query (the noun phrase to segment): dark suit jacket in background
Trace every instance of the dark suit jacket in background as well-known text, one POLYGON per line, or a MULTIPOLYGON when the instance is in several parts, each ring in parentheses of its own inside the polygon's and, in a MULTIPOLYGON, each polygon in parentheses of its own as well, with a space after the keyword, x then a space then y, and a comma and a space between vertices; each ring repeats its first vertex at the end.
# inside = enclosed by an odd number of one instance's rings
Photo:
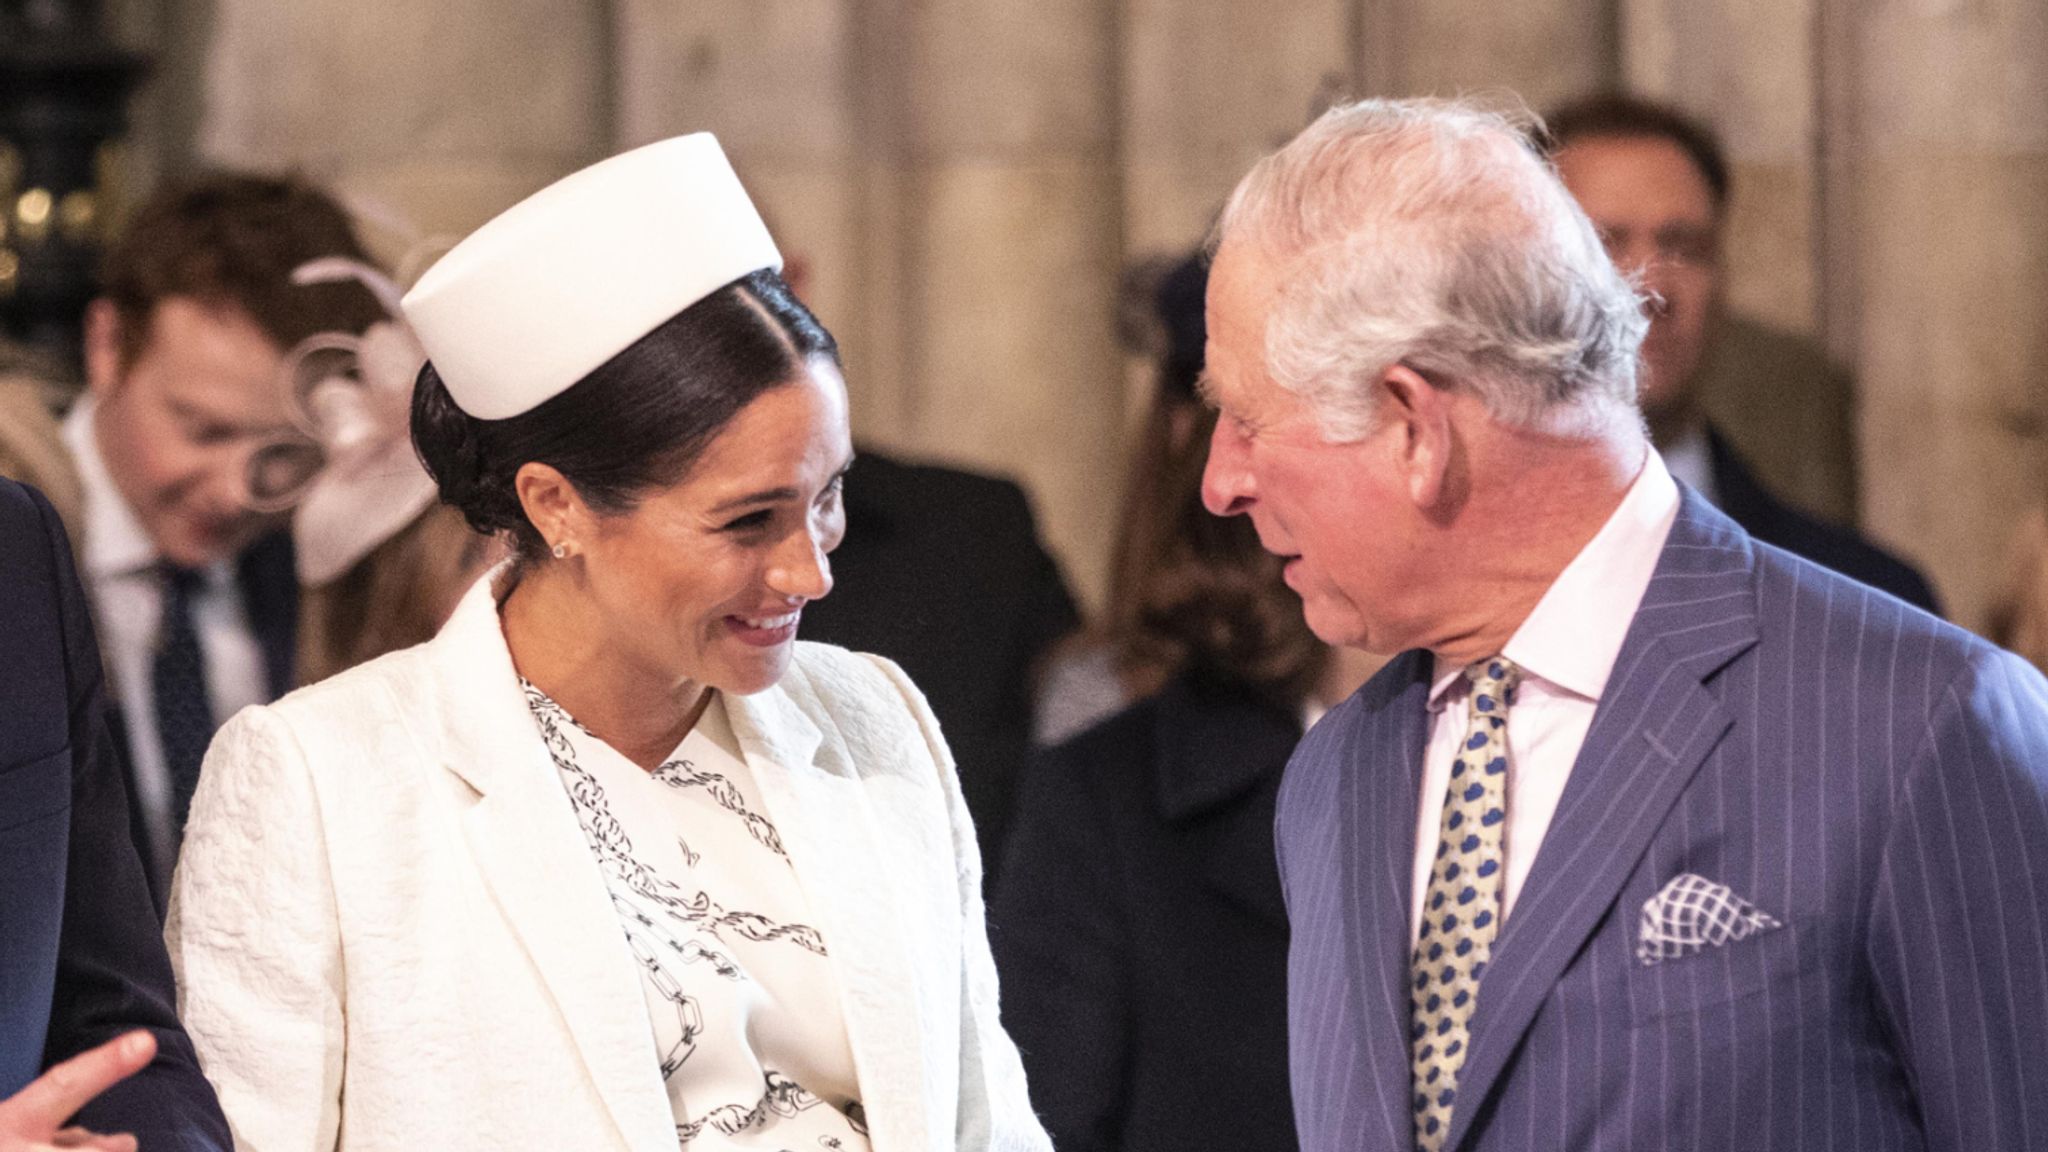
POLYGON ((78 1122, 102 1131, 132 1131, 146 1150, 227 1149, 228 1130, 176 1017, 172 976, 138 857, 129 838, 127 802, 119 757, 104 719, 101 664, 70 550, 48 504, 29 488, 0 480, 0 635, 7 642, 0 663, 0 934, 0 1098, 16 1091, 46 1067, 139 1026, 155 1032, 160 1052, 152 1065, 89 1104, 78 1122))
POLYGON ((1078 613, 1053 560, 1040 543, 1027 499, 1016 484, 947 468, 907 464, 863 448, 846 484, 847 535, 830 559, 836 584, 830 595, 805 607, 801 636, 887 657, 899 663, 926 695, 952 751, 991 883, 998 865, 1020 770, 1030 747, 1037 666, 1050 646, 1078 625, 1078 613))
POLYGON ((1005 869, 991 908, 991 938, 1002 982, 1004 1023, 1022 1051, 1034 1103, 1060 1152, 1177 1152, 1208 1148, 1247 1152, 1290 1152, 1295 1146, 1286 1064, 1286 921, 1272 849, 1274 805, 1281 772, 1300 732, 1294 714, 1258 702, 1239 688, 1184 678, 1043 755, 1026 773, 1005 869))
MULTIPOLYGON (((1481 983, 1447 1149, 1731 1149, 1742 1152, 2029 1149, 2048 1147, 2048 683, 2016 657, 1889 597, 1760 543, 1688 490, 1545 838, 1481 983), (1674 877, 1690 872, 1726 886, 1784 926, 1649 967, 1636 958, 1640 910, 1674 877)), ((1317 1152, 1411 1148, 1408 961, 1417 787, 1428 725, 1429 657, 1407 652, 1310 731, 1288 766, 1277 818, 1280 868, 1291 914, 1290 1048, 1302 1147, 1317 1152)))
POLYGON ((1690 386, 1707 418, 1741 454, 1762 485, 1788 503, 1823 522, 1851 526, 1857 521, 1860 491, 1856 428, 1857 390, 1850 372, 1832 361, 1819 341, 1727 312, 1710 325, 1706 345, 1690 386))
POLYGON ((1709 427, 1708 438, 1719 507, 1753 538, 1793 553, 1897 597, 1934 615, 1942 614, 1934 590, 1917 570, 1849 529, 1823 522, 1782 502, 1764 488, 1719 430, 1709 427))

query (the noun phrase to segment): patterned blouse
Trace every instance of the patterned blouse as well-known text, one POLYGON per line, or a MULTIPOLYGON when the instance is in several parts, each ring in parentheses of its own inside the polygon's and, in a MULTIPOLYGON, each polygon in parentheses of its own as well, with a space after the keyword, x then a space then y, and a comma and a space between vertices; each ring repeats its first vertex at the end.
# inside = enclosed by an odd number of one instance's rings
POLYGON ((717 697, 672 756, 650 774, 589 732, 537 687, 521 681, 532 712, 607 883, 624 935, 640 969, 651 1030, 650 1060, 658 1060, 675 1119, 679 1147, 690 1151, 867 1152, 869 1145, 836 979, 821 933, 809 925, 809 906, 717 697))

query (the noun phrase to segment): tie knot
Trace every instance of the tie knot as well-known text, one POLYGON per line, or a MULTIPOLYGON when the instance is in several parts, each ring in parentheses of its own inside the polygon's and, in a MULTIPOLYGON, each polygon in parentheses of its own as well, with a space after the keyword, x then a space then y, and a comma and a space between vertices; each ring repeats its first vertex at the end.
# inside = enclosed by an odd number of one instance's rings
POLYGON ((1494 707, 1512 704, 1514 691, 1522 675, 1521 669, 1511 661, 1501 656, 1494 656, 1468 665, 1464 674, 1469 683, 1475 705, 1482 711, 1491 711, 1494 707), (1482 707, 1476 703, 1481 700, 1490 701, 1482 707))

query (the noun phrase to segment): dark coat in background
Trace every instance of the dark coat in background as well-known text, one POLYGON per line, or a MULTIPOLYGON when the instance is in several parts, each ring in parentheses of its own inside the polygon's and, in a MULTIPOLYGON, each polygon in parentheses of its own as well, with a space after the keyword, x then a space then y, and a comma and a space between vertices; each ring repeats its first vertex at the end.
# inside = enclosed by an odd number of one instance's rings
POLYGON ((1709 427, 1708 438, 1719 507, 1753 538, 1783 549, 1894 596, 1935 615, 1942 614, 1935 593, 1920 572, 1850 529, 1823 522, 1792 507, 1768 492, 1719 431, 1709 427))
POLYGON ((1037 668, 1049 647, 1079 625, 1078 613, 1053 559, 1040 543, 1026 494, 1014 483, 941 467, 907 464, 863 448, 845 486, 847 537, 830 558, 835 582, 831 595, 804 607, 801 637, 886 656, 901 665, 928 700, 958 765, 962 788, 977 831, 987 876, 995 875, 1021 769, 1030 747, 1037 668))
POLYGON ((104 718, 101 662, 69 547, 49 505, 30 488, 0 480, 0 633, 7 653, 0 663, 0 956, 0 1098, 13 1094, 48 1066, 139 1026, 155 1033, 159 1051, 154 1063, 87 1106, 78 1122, 99 1131, 132 1131, 151 1152, 230 1148, 228 1129, 174 1013, 174 983, 140 861, 131 840, 121 760, 104 718))
POLYGON ((1283 767, 1300 734, 1297 716, 1232 688, 1185 677, 1051 751, 1032 765, 1022 791, 1006 867, 990 910, 991 937, 1003 988, 1003 1021, 1022 1051, 1034 1103, 1061 1152, 1161 1152, 1224 1147, 1237 1152, 1291 1152, 1296 1142, 1288 1088, 1285 1003, 1288 930, 1273 849, 1275 802, 1283 767))

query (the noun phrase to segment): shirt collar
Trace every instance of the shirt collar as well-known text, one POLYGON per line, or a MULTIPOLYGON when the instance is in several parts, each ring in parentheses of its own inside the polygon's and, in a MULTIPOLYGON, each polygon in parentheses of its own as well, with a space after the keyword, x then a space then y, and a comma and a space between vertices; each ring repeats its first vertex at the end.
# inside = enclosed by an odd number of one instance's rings
MULTIPOLYGON (((1654 447, 1621 502, 1601 528, 1562 571, 1500 652, 1529 675, 1595 703, 1604 691, 1628 629, 1647 587, 1680 506, 1677 484, 1654 447)), ((1438 709, 1464 669, 1442 667, 1439 661, 1430 695, 1429 707, 1438 709)))
POLYGON ((117 577, 149 569, 159 560, 155 545, 120 493, 106 467, 98 445, 94 423, 97 402, 89 394, 78 401, 63 423, 63 436, 75 460, 83 491, 82 559, 89 575, 96 578, 117 577))

